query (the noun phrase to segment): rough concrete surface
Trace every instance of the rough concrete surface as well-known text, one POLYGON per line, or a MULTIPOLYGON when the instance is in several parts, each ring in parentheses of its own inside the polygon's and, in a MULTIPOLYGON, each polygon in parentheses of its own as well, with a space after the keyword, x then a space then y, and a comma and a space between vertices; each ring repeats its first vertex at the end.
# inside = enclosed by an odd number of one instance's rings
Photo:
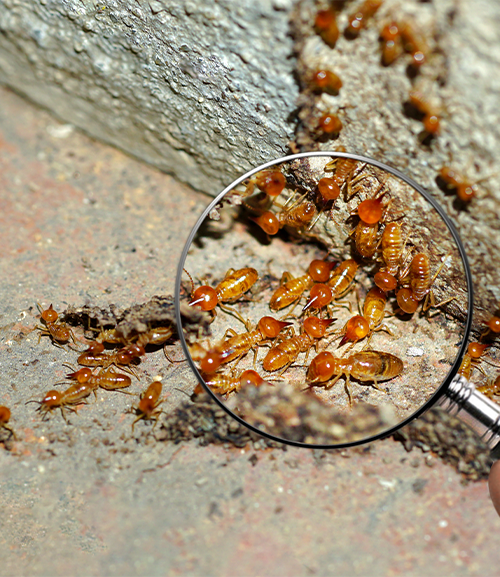
MULTIPOLYGON (((207 200, 174 180, 76 132, 2 88, 0 116, 1 266, 0 401, 12 409, 11 426, 17 435, 9 450, 0 450, 1 575, 95 574, 124 575, 482 575, 494 573, 500 559, 495 539, 500 522, 489 501, 485 481, 463 484, 462 477, 428 451, 407 453, 401 444, 390 438, 362 448, 343 451, 316 451, 287 448, 259 448, 259 442, 239 449, 230 444, 155 441, 151 422, 138 422, 132 434, 133 415, 126 413, 138 398, 102 390, 65 423, 57 411, 45 421, 28 400, 37 400, 69 371, 61 363, 76 361, 77 352, 53 346, 47 336, 38 341, 36 302, 63 311, 69 304, 126 307, 172 291, 174 273, 184 239, 207 200)), ((143 358, 130 390, 137 396, 157 374, 164 376, 164 410, 170 414, 187 397, 196 383, 184 363, 167 364, 160 347, 143 358)), ((172 356, 181 356, 175 343, 167 349, 172 356)), ((75 328, 79 342, 83 331, 75 328)))

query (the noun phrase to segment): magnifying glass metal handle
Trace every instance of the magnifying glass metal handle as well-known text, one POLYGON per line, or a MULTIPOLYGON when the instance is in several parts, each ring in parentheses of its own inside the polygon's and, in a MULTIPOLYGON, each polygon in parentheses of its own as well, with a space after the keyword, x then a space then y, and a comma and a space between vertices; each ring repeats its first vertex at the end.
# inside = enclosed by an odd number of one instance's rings
POLYGON ((481 437, 491 450, 491 455, 493 459, 500 459, 500 406, 496 404, 484 395, 478 392, 472 383, 460 375, 456 375, 443 396, 438 402, 449 414, 456 416, 472 429, 481 437))

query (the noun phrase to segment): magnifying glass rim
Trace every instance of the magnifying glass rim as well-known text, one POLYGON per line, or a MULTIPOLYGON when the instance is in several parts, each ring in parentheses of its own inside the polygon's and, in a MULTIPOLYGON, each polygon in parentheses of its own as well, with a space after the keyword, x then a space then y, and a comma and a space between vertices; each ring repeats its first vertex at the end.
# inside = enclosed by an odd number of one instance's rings
POLYGON ((397 169, 377 160, 352 153, 332 151, 312 151, 285 156, 266 163, 247 172, 235 180, 218 195, 214 199, 203 212, 194 226, 185 244, 179 263, 175 285, 175 312, 180 342, 187 360, 197 379, 221 408, 238 422, 256 433, 274 441, 297 447, 320 449, 338 449, 360 445, 389 436, 428 410, 443 394, 457 372, 466 349, 472 322, 473 298, 473 287, 470 266, 462 242, 454 225, 439 204, 417 183, 397 169), (195 236, 212 209, 232 190, 241 183, 256 173, 276 165, 292 161, 297 159, 311 157, 348 158, 377 167, 401 179, 421 194, 433 207, 441 217, 452 235, 459 250, 466 276, 468 305, 464 336, 454 363, 442 383, 426 403, 410 416, 395 426, 374 435, 356 441, 334 444, 311 444, 281 438, 248 423, 229 409, 214 393, 206 384, 190 355, 182 329, 182 322, 180 310, 180 292, 182 275, 187 254, 195 236))

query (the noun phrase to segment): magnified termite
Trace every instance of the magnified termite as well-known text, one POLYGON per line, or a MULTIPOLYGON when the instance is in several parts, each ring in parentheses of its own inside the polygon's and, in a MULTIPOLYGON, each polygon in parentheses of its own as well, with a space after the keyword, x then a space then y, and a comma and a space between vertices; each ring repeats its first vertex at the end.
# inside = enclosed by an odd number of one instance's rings
POLYGON ((341 298, 349 291, 354 280, 358 265, 354 259, 348 259, 338 265, 331 274, 330 280, 326 283, 321 283, 314 285, 311 289, 309 299, 303 309, 303 311, 310 309, 316 310, 324 307, 334 300, 341 298))
POLYGON ((336 96, 342 86, 342 81, 334 72, 327 70, 321 69, 314 72, 308 79, 308 85, 314 92, 325 93, 336 96))
MULTIPOLYGON (((255 329, 246 333, 235 333, 232 329, 228 329, 225 336, 232 334, 231 338, 226 338, 209 352, 216 357, 210 364, 212 371, 217 369, 220 364, 227 363, 235 359, 240 359, 255 347, 262 345, 277 337, 282 330, 292 325, 293 323, 274 319, 273 317, 265 316, 260 319, 255 329)), ((207 372, 204 367, 207 359, 200 360, 201 369, 207 372)))
POLYGON ((17 439, 16 435, 13 429, 8 426, 11 416, 11 412, 9 408, 5 406, 0 406, 0 428, 7 430, 14 439, 17 439))
POLYGON ((142 394, 141 394, 138 406, 131 409, 136 412, 137 417, 132 424, 132 433, 134 430, 135 425, 140 419, 149 420, 154 420, 153 430, 155 428, 162 410, 158 410, 159 405, 165 401, 159 399, 162 391, 162 382, 159 380, 154 380, 142 394))
POLYGON ((402 311, 406 313, 411 314, 417 310, 419 302, 423 301, 422 311, 425 312, 431 308, 439 308, 457 298, 453 296, 436 304, 432 288, 433 284, 440 273, 449 255, 445 257, 432 278, 431 279, 430 262, 428 255, 424 253, 418 253, 413 258, 407 270, 403 270, 401 274, 400 282, 403 287, 396 292, 397 303, 402 311))
POLYGON ((311 221, 314 217, 316 212, 316 208, 314 203, 309 201, 305 201, 295 204, 277 213, 267 210, 258 216, 249 218, 254 222, 267 234, 270 236, 276 235, 280 229, 286 226, 298 229, 308 226, 311 221))
POLYGON ((263 369, 270 372, 282 369, 281 375, 288 367, 292 365, 301 353, 306 352, 306 357, 303 363, 306 363, 311 349, 314 348, 317 352, 317 347, 320 339, 327 335, 327 330, 336 319, 321 319, 317 317, 308 317, 303 321, 302 332, 298 335, 294 335, 288 338, 284 338, 270 349, 263 361, 263 369))
POLYGON ((205 311, 212 311, 216 314, 214 309, 218 305, 223 310, 231 315, 235 316, 245 324, 245 322, 237 311, 223 304, 227 302, 232 303, 236 301, 244 295, 255 283, 259 277, 256 269, 248 267, 239 270, 229 269, 226 274, 223 280, 217 285, 215 289, 207 285, 203 285, 194 290, 194 284, 191 276, 187 273, 190 278, 192 286, 191 300, 188 306, 196 306, 205 311))
POLYGON ((261 191, 270 197, 275 198, 281 194, 286 185, 286 178, 279 169, 270 169, 256 173, 253 178, 248 181, 244 196, 250 196, 254 191, 255 185, 261 191))
POLYGON ((243 371, 239 376, 233 376, 226 374, 218 374, 202 375, 204 381, 215 393, 228 395, 232 392, 238 392, 243 388, 251 385, 257 387, 258 387, 267 382, 255 371, 250 369, 243 371))
POLYGON ((51 304, 48 309, 43 309, 41 305, 37 303, 39 309, 41 314, 41 319, 46 326, 36 326, 35 328, 41 331, 40 332, 38 342, 39 343, 42 336, 48 335, 56 346, 60 346, 70 341, 75 342, 74 335, 72 331, 66 324, 61 322, 62 321, 57 322, 59 317, 58 313, 53 309, 53 305, 51 304))
POLYGON ((314 260, 310 263, 307 274, 294 278, 287 271, 283 275, 281 280, 282 284, 272 295, 269 305, 271 309, 276 311, 284 308, 297 301, 307 289, 311 287, 314 282, 326 282, 330 277, 331 270, 335 266, 334 262, 323 261, 319 260, 314 260))
POLYGON ((313 359, 307 373, 307 381, 311 386, 322 386, 329 389, 344 375, 346 376, 345 389, 349 399, 350 406, 352 406, 352 393, 350 387, 350 378, 365 382, 372 382, 374 387, 379 390, 378 383, 384 381, 390 380, 400 375, 404 369, 403 361, 390 353, 370 350, 358 352, 346 358, 337 358, 328 352, 322 352, 313 359))

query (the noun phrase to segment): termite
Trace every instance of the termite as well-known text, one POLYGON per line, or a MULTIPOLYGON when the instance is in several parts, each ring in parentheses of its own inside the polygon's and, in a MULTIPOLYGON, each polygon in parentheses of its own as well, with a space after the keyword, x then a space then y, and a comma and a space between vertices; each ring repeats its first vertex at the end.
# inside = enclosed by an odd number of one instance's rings
POLYGON ((338 95, 339 91, 342 86, 342 81, 336 74, 328 70, 317 70, 311 77, 309 80, 310 87, 316 92, 323 92, 332 95, 338 95))
POLYGON ((315 18, 314 26, 317 33, 330 48, 334 48, 339 36, 339 32, 336 20, 336 12, 331 8, 318 11, 315 18))
POLYGON ((492 175, 480 179, 473 183, 467 178, 456 170, 448 166, 443 166, 438 173, 438 184, 443 188, 454 191, 459 199, 463 202, 466 203, 470 202, 473 198, 475 198, 479 189, 478 184, 489 179, 492 175))
POLYGON ((486 336, 490 333, 494 333, 494 335, 499 334, 500 332, 500 317, 494 316, 493 316, 486 323, 487 327, 486 331, 481 335, 481 339, 486 336))
POLYGON ((239 376, 235 377, 223 374, 202 375, 205 383, 218 394, 223 394, 227 395, 232 392, 238 392, 243 388, 250 385, 257 387, 267 382, 255 371, 253 370, 244 370, 239 376))
POLYGON ((498 375, 494 381, 492 380, 485 385, 480 386, 475 388, 477 391, 484 394, 490 398, 500 395, 500 375, 498 375))
POLYGON ((412 55, 412 65, 415 69, 419 69, 427 60, 429 50, 425 41, 421 33, 416 31, 416 30, 412 25, 407 22, 402 22, 399 26, 399 30, 403 43, 404 50, 412 55))
POLYGON ((327 138, 335 137, 339 134, 343 127, 342 121, 340 119, 336 114, 332 113, 326 113, 319 118, 317 124, 317 130, 318 134, 327 138))
POLYGON ((467 352, 462 360, 458 373, 469 380, 473 369, 476 368, 485 375, 484 369, 480 366, 481 361, 494 366, 498 366, 488 361, 483 357, 485 349, 490 345, 473 342, 468 345, 467 352))
MULTIPOLYGON (((251 267, 247 267, 239 270, 229 269, 223 280, 214 288, 204 285, 192 291, 191 300, 188 306, 198 306, 204 311, 213 311, 217 305, 223 310, 239 317, 240 315, 230 307, 225 306, 223 303, 227 302, 232 303, 236 301, 252 287, 259 278, 257 270, 251 267)), ((191 278, 192 287, 194 286, 191 278)))
POLYGON ((89 368, 85 367, 67 375, 67 378, 75 380, 79 383, 86 383, 93 388, 93 391, 99 387, 106 390, 124 392, 122 393, 131 394, 121 389, 128 388, 131 384, 131 378, 127 375, 117 372, 112 369, 101 370, 98 374, 93 374, 89 368))
MULTIPOLYGON (((334 171, 331 177, 338 186, 342 189, 350 181, 355 171, 359 168, 361 169, 366 165, 348 157, 338 157, 328 162, 323 169, 326 171, 334 171)), ((337 148, 337 152, 346 152, 345 147, 341 146, 337 148)))
POLYGON ((313 202, 305 201, 297 205, 294 205, 285 210, 280 211, 276 214, 271 211, 265 211, 260 215, 256 217, 250 217, 251 220, 261 227, 264 232, 270 236, 276 235, 280 229, 286 226, 298 229, 308 226, 315 215, 316 208, 313 202))
POLYGON ((163 344, 175 333, 171 327, 156 327, 127 339, 116 329, 101 330, 96 338, 96 341, 102 343, 128 345, 135 341, 138 344, 144 347, 148 345, 159 345, 163 344))
POLYGON ((360 381, 372 381, 378 390, 378 382, 390 380, 400 375, 404 369, 403 361, 391 353, 376 351, 360 351, 347 358, 337 358, 328 352, 321 353, 314 358, 307 373, 307 382, 312 386, 323 386, 330 389, 344 374, 346 377, 345 388, 349 398, 350 405, 352 405, 352 394, 349 386, 351 377, 360 381))
POLYGON ((9 408, 5 406, 0 406, 0 428, 2 428, 10 432, 11 436, 15 439, 17 438, 13 429, 8 426, 9 420, 10 422, 11 412, 9 408))
POLYGON ((214 362, 220 364, 229 362, 234 359, 242 357, 255 346, 259 346, 271 339, 276 338, 283 329, 292 325, 292 322, 279 321, 270 316, 265 316, 260 319, 255 329, 246 333, 242 333, 238 334, 230 329, 226 331, 226 335, 232 333, 232 336, 218 344, 213 350, 218 356, 214 362))
POLYGON ((315 260, 310 263, 307 274, 294 278, 289 278, 292 276, 288 273, 284 273, 282 279, 283 284, 272 294, 269 305, 271 309, 276 311, 285 308, 299 299, 305 291, 311 287, 314 282, 325 282, 329 279, 334 263, 326 261, 315 260))
POLYGON ((269 170, 265 170, 258 173, 248 183, 245 192, 245 196, 253 194, 254 186, 256 186, 267 195, 274 198, 280 195, 286 185, 286 179, 280 170, 271 169, 269 170))
POLYGON ((132 424, 132 433, 134 430, 135 423, 142 419, 149 420, 154 420, 153 431, 157 423, 158 417, 162 412, 161 410, 157 410, 159 405, 164 401, 159 399, 162 389, 162 383, 158 380, 154 380, 148 387, 145 392, 141 394, 138 406, 131 409, 136 411, 137 417, 132 424))
POLYGON ((348 259, 337 266, 331 274, 330 280, 326 283, 320 283, 312 287, 309 299, 302 311, 304 311, 310 308, 318 309, 328 305, 332 300, 340 298, 347 293, 353 283, 358 266, 356 262, 352 259, 348 259))
POLYGON ((403 50, 402 39, 397 22, 391 22, 383 27, 380 33, 380 37, 382 41, 382 64, 387 67, 391 64, 402 54, 403 50))
POLYGON ((393 276, 397 275, 401 262, 404 247, 404 243, 401 231, 402 223, 391 222, 386 225, 382 234, 381 241, 381 256, 384 264, 383 271, 393 276))
POLYGON ((385 292, 389 292, 397 288, 397 284, 398 284, 397 280, 395 276, 385 271, 379 270, 374 276, 374 282, 378 288, 385 292))
POLYGON ((88 396, 93 392, 93 387, 87 383, 79 383, 71 386, 69 388, 62 392, 55 390, 51 390, 46 393, 42 401, 29 401, 26 403, 35 402, 39 403, 39 406, 37 410, 44 414, 44 418, 50 412, 58 408, 59 408, 64 419, 68 423, 64 410, 65 406, 74 412, 77 412, 75 410, 67 405, 75 405, 79 404, 88 396))
POLYGON ((339 347, 348 342, 352 343, 348 350, 357 342, 367 336, 370 331, 369 323, 362 315, 355 315, 348 320, 342 331, 343 337, 339 345, 339 347))
POLYGON ((320 319, 316 317, 309 317, 304 320, 302 333, 283 340, 270 349, 263 361, 263 369, 269 372, 278 370, 284 367, 283 372, 295 361, 300 353, 304 352, 308 353, 304 362, 305 363, 312 347, 316 350, 319 339, 325 336, 327 329, 336 319, 320 319))
POLYGON ((424 130, 430 137, 438 134, 440 130, 440 120, 439 113, 436 109, 420 91, 416 90, 411 90, 409 96, 409 101, 412 107, 418 111, 422 116, 421 120, 423 124, 424 130))
POLYGON ((72 331, 65 323, 57 322, 59 315, 53 308, 52 303, 49 308, 44 310, 38 302, 37 305, 41 313, 41 319, 44 323, 46 327, 34 327, 41 331, 40 332, 38 342, 39 343, 42 336, 46 335, 50 336, 52 342, 58 346, 71 340, 75 343, 75 339, 72 331))
POLYGON ((140 345, 134 344, 109 354, 103 353, 104 347, 101 343, 92 343, 87 350, 78 357, 77 364, 87 367, 101 367, 106 368, 112 365, 119 366, 133 374, 135 374, 129 366, 139 357, 145 355, 145 349, 140 345))
POLYGON ((352 39, 357 37, 363 28, 365 28, 369 19, 371 19, 381 6, 384 0, 365 0, 361 6, 352 14, 349 16, 348 25, 344 32, 346 37, 352 39))
POLYGON ((455 297, 451 297, 437 304, 435 302, 432 286, 446 262, 446 256, 431 280, 430 262, 428 255, 424 253, 418 253, 413 258, 409 266, 408 273, 402 271, 400 282, 405 285, 409 281, 409 289, 412 294, 408 293, 408 288, 404 287, 396 293, 398 304, 403 311, 411 314, 413 307, 416 311, 415 300, 417 304, 423 300, 423 312, 426 312, 429 308, 433 307, 437 308, 455 299, 455 297))

